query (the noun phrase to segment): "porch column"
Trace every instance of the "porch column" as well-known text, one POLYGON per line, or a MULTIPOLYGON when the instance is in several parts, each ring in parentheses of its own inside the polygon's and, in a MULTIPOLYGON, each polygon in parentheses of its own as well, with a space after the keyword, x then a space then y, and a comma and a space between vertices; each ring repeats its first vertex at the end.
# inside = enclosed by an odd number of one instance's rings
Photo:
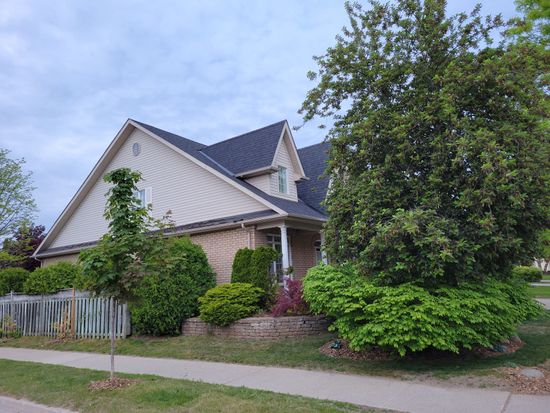
POLYGON ((321 246, 321 255, 322 261, 325 265, 328 264, 328 259, 325 250, 325 239, 324 234, 321 230, 320 234, 321 246))
POLYGON ((289 266, 289 252, 288 245, 287 228, 284 222, 280 227, 279 225, 281 236, 281 241, 282 259, 283 281, 283 287, 287 290, 287 281, 292 277, 287 273, 289 266))
POLYGON ((288 270, 289 266, 289 256, 288 243, 287 228, 285 224, 281 224, 283 225, 279 226, 281 235, 281 239, 282 259, 282 265, 283 271, 288 270))

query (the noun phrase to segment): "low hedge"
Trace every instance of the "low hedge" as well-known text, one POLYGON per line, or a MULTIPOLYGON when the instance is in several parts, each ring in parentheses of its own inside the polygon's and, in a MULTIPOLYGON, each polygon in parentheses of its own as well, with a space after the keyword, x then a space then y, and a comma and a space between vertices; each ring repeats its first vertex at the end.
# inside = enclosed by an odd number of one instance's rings
POLYGON ((342 338, 348 341, 351 348, 357 350, 378 346, 395 352, 402 356, 408 353, 431 349, 449 351, 457 353, 463 348, 470 349, 476 346, 489 347, 515 334, 518 324, 543 314, 543 307, 527 296, 525 283, 520 281, 507 283, 493 280, 477 283, 464 283, 457 287, 444 287, 428 289, 408 283, 397 286, 375 286, 350 267, 337 268, 324 265, 311 268, 303 282, 305 298, 313 312, 325 314, 335 319, 331 329, 336 330, 342 338))
POLYGON ((541 280, 543 275, 542 270, 532 266, 515 266, 512 271, 512 275, 517 279, 523 280, 527 282, 536 282, 541 280))
POLYGON ((200 317, 203 321, 220 326, 226 326, 237 320, 252 316, 260 310, 260 303, 264 294, 263 290, 248 283, 233 283, 219 285, 207 291, 205 295, 199 298, 200 308, 200 317))
POLYGON ((27 279, 29 275, 28 271, 22 268, 7 268, 0 271, 0 296, 8 294, 12 291, 15 292, 23 292, 24 284, 27 279))
POLYGON ((80 266, 76 264, 68 262, 60 262, 46 267, 41 267, 30 273, 24 284, 23 290, 27 294, 35 295, 42 294, 53 294, 63 289, 74 288, 79 288, 82 281, 82 271, 80 266))

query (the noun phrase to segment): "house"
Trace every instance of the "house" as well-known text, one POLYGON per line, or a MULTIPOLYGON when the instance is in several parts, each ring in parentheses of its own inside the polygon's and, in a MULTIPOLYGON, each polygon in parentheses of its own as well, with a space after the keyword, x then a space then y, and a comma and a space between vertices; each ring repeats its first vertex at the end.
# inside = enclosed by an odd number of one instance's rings
POLYGON ((286 269, 292 266, 295 277, 301 277, 322 258, 321 250, 322 238, 321 229, 326 217, 322 204, 328 185, 328 179, 322 176, 326 166, 328 145, 324 143, 297 149, 287 121, 282 121, 208 146, 129 118, 125 123, 70 202, 61 214, 35 253, 44 266, 63 260, 76 261, 79 251, 92 246, 109 229, 103 215, 108 187, 102 179, 106 172, 121 167, 127 167, 141 172, 143 177, 137 195, 145 204, 152 204, 152 215, 159 219, 170 210, 177 234, 188 234, 194 242, 202 246, 217 276, 218 283, 230 282, 233 258, 237 250, 244 247, 255 248, 261 245, 269 245, 281 253, 279 261, 273 263, 273 272, 280 275, 286 269))

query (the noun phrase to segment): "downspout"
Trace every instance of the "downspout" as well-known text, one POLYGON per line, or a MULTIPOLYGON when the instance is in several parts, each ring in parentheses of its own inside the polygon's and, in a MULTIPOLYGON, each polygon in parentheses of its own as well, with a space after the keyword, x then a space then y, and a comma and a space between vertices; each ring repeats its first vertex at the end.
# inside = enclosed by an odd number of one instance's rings
POLYGON ((252 240, 251 233, 250 229, 246 227, 244 223, 241 223, 241 227, 242 229, 247 231, 248 237, 248 248, 251 249, 252 249, 252 240))

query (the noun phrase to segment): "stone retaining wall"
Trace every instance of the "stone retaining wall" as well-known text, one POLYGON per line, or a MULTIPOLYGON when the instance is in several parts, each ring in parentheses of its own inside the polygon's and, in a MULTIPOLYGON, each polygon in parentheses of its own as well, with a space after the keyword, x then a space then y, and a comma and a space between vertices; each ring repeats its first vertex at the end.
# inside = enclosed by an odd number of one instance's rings
POLYGON ((328 322, 323 316, 301 316, 269 317, 265 317, 252 317, 239 320, 226 327, 219 327, 208 324, 202 321, 198 318, 191 318, 185 321, 182 326, 182 334, 189 336, 211 335, 223 337, 246 339, 266 339, 264 340, 316 335, 327 332, 328 322))

